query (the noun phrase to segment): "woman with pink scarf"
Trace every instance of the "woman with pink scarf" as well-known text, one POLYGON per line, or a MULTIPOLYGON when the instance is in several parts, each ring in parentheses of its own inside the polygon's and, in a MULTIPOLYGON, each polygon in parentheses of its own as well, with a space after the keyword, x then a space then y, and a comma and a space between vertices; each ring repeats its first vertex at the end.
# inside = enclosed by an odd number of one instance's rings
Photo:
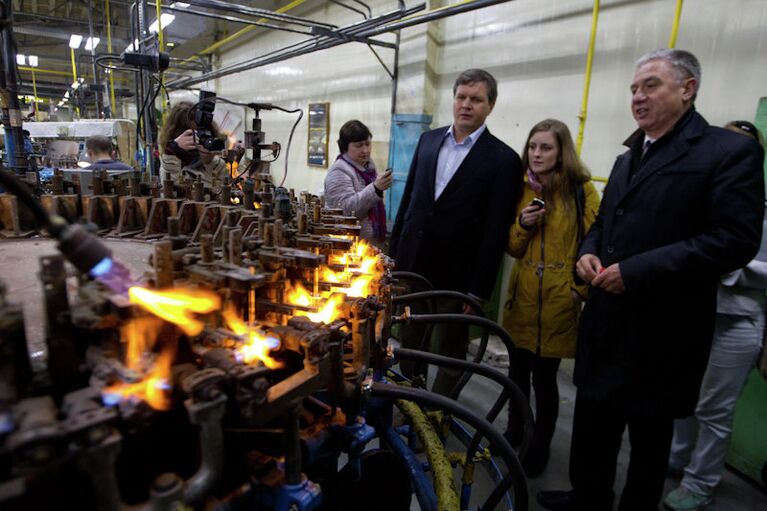
MULTIPOLYGON (((531 383, 535 391, 535 427, 532 440, 522 464, 528 477, 535 477, 545 469, 549 456, 549 447, 555 430, 559 401, 557 374, 561 359, 574 357, 580 308, 588 286, 574 281, 574 268, 579 245, 584 235, 596 218, 600 200, 587 169, 578 158, 568 127, 560 121, 548 119, 535 125, 530 132, 522 156, 523 168, 527 168, 526 185, 517 208, 517 219, 510 231, 507 252, 516 259, 510 281, 503 324, 514 341, 515 349, 510 356, 510 376, 529 398, 531 383)), ((519 415, 512 408, 506 435, 512 445, 521 443, 519 415)))
POLYGON ((383 194, 392 184, 392 171, 389 169, 379 175, 371 158, 372 133, 364 124, 357 120, 350 120, 341 127, 338 142, 340 153, 327 174, 324 184, 325 203, 327 207, 343 209, 345 215, 354 215, 361 221, 361 237, 382 248, 387 230, 383 194))

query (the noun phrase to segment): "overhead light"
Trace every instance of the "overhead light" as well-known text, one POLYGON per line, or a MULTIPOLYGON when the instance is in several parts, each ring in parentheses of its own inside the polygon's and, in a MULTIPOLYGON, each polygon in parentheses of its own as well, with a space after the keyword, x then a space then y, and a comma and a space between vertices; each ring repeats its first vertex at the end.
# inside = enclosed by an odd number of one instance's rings
POLYGON ((64 95, 64 99, 68 99, 70 95, 70 92, 68 91, 66 91, 64 95))
POLYGON ((77 49, 79 48, 83 38, 83 36, 78 34, 73 34, 70 36, 69 47, 73 49, 77 49))
POLYGON ((32 67, 38 67, 38 56, 34 55, 30 55, 29 58, 29 65, 32 67))
POLYGON ((91 50, 95 50, 95 49, 98 45, 100 41, 100 38, 96 37, 91 38, 90 36, 86 41, 86 43, 84 47, 84 49, 89 51, 91 50))
MULTIPOLYGON (((170 4, 170 8, 184 9, 188 8, 190 5, 189 3, 179 2, 174 2, 170 4)), ((161 20, 162 22, 162 17, 161 20)))
POLYGON ((72 89, 77 90, 79 88, 80 84, 78 81, 76 81, 72 83, 71 86, 72 89))
MULTIPOLYGON (((175 19, 175 15, 167 13, 162 13, 160 17, 160 21, 162 25, 163 29, 170 25, 175 19)), ((156 19, 149 27, 149 32, 156 33, 158 32, 158 24, 156 19)))
POLYGON ((139 44, 138 39, 135 39, 134 42, 126 47, 125 52, 137 52, 139 47, 139 44))
POLYGON ((17 64, 20 66, 22 66, 26 65, 26 59, 25 55, 21 54, 17 54, 16 57, 17 64))

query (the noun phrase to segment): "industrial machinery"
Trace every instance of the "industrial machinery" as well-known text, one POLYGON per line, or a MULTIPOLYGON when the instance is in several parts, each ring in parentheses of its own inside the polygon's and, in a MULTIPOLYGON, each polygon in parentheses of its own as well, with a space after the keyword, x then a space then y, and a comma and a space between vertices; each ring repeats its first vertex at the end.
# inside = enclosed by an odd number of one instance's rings
POLYGON ((429 288, 421 276, 392 272, 392 260, 361 240, 358 220, 323 206, 322 199, 273 185, 270 174, 255 172, 235 190, 230 178, 208 190, 199 181, 142 183, 137 173, 126 186, 94 173, 93 194, 84 196, 62 188, 63 176, 55 175, 51 193, 37 199, 22 182, 1 170, 0 177, 25 228, 57 238, 61 255, 41 257, 39 277, 45 306, 47 366, 34 370, 29 358, 22 310, 0 285, 0 507, 5 510, 63 507, 103 510, 148 509, 292 510, 409 509, 413 492, 421 509, 527 509, 527 485, 516 453, 491 423, 509 398, 520 401, 529 441, 531 416, 526 400, 505 374, 478 363, 451 359, 416 350, 398 349, 389 344, 393 325, 401 323, 469 322, 497 335, 510 347, 508 335, 493 322, 478 315, 412 315, 406 305, 446 294, 472 304, 471 297, 444 291, 409 292, 415 287, 429 288), (475 373, 499 383, 498 397, 484 418, 452 398, 432 394, 391 370, 398 358, 466 370, 462 384, 475 373), (154 242, 150 273, 132 276, 95 234, 154 242), (477 465, 487 468, 490 489, 485 496, 471 491, 477 465), (462 469, 459 492, 453 470, 462 469))

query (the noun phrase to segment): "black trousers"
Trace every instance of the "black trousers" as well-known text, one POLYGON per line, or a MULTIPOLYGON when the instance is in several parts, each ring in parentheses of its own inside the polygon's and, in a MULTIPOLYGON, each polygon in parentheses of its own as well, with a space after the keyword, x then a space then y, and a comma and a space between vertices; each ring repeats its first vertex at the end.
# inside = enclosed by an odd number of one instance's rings
MULTIPOLYGON (((469 328, 467 324, 459 324, 435 323, 430 338, 426 340, 426 346, 421 346, 427 325, 401 325, 400 338, 403 347, 411 349, 423 349, 429 352, 454 358, 465 360, 468 346, 469 328)), ((439 368, 432 386, 432 391, 447 396, 464 373, 460 369, 439 368)), ((462 312, 462 302, 452 299, 437 299, 434 313, 441 314, 457 314, 462 312)), ((410 378, 416 375, 426 375, 428 367, 404 360, 399 363, 403 376, 410 378)), ((411 304, 411 313, 416 314, 424 314, 428 312, 428 308, 421 303, 411 304)))
POLYGON ((673 418, 668 416, 652 416, 628 413, 620 408, 605 402, 590 399, 578 392, 576 399, 570 459, 570 477, 578 510, 611 511, 614 497, 613 487, 616 473, 616 465, 624 429, 628 427, 631 450, 626 482, 618 507, 618 511, 656 511, 662 496, 673 430, 673 418))
MULTIPOLYGON (((531 378, 533 387, 535 391, 535 424, 533 437, 528 450, 528 455, 539 456, 547 453, 555 430, 559 407, 559 397, 557 379, 557 373, 562 359, 547 357, 540 357, 525 349, 515 349, 510 357, 509 377, 514 381, 529 400, 531 391, 531 378)), ((507 429, 510 433, 513 444, 518 445, 522 439, 522 424, 520 419, 521 411, 509 408, 509 420, 507 429)))

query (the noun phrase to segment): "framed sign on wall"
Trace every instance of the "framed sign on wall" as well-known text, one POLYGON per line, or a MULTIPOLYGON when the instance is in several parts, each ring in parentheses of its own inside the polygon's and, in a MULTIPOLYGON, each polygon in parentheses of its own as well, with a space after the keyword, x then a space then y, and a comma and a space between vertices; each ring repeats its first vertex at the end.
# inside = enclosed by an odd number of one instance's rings
POLYGON ((307 164, 311 166, 316 166, 326 168, 328 167, 328 142, 329 120, 329 113, 330 103, 310 103, 308 120, 309 124, 308 139, 307 164))

